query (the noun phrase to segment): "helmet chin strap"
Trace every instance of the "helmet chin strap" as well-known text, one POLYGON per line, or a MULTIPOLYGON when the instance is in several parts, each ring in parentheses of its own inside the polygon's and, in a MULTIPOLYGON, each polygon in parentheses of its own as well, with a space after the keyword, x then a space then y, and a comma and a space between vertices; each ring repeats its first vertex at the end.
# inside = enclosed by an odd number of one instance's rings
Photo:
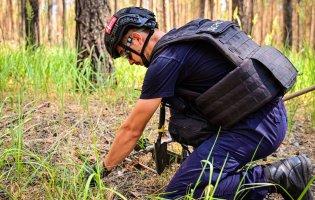
POLYGON ((148 67, 150 65, 150 61, 148 60, 144 54, 144 52, 148 44, 148 43, 154 32, 154 29, 151 29, 143 45, 140 53, 139 53, 133 49, 128 46, 124 44, 120 43, 120 47, 121 45, 124 49, 128 50, 137 55, 141 58, 143 63, 145 67, 148 67))
POLYGON ((147 47, 148 43, 154 32, 154 29, 151 29, 145 41, 141 50, 140 56, 144 65, 144 66, 148 67, 150 65, 150 61, 148 61, 144 54, 145 48, 147 47))

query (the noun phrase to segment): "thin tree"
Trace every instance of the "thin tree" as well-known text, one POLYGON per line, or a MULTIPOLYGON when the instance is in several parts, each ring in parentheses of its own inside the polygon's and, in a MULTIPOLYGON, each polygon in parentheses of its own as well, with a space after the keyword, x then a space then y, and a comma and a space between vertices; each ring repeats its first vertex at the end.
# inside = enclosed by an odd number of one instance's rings
POLYGON ((292 0, 283 0, 283 36, 282 41, 285 47, 291 47, 292 45, 292 0))
POLYGON ((256 28, 254 30, 254 35, 258 44, 262 44, 263 40, 263 25, 264 7, 263 0, 258 0, 257 4, 254 5, 258 5, 255 8, 255 12, 257 13, 258 19, 256 24, 256 28))
POLYGON ((137 4, 136 5, 140 7, 143 7, 143 0, 137 0, 137 4))
POLYGON ((177 27, 176 26, 176 7, 175 0, 170 0, 170 6, 171 4, 170 8, 171 24, 171 28, 177 27))
POLYGON ((66 0, 62 0, 62 12, 63 10, 62 15, 62 40, 63 46, 65 46, 65 42, 66 40, 65 36, 67 32, 67 26, 66 21, 67 21, 66 17, 67 15, 66 0))
POLYGON ((306 16, 305 19, 305 27, 304 25, 305 33, 305 43, 309 43, 310 41, 310 36, 311 26, 312 10, 312 2, 305 1, 304 3, 307 3, 309 4, 309 6, 305 6, 305 4, 303 5, 304 9, 303 9, 305 13, 304 16, 306 16))
POLYGON ((199 16, 200 18, 204 18, 205 16, 205 0, 199 0, 199 16))
POLYGON ((253 0, 248 0, 247 2, 246 0, 245 8, 245 12, 246 16, 242 19, 244 26, 243 24, 243 29, 247 34, 251 35, 252 31, 253 23, 253 0))
POLYGON ((167 30, 167 20, 166 5, 166 1, 164 0, 162 0, 162 11, 163 23, 162 30, 165 31, 167 30))
POLYGON ((263 12, 262 19, 262 39, 264 43, 265 38, 267 35, 268 31, 267 26, 268 28, 268 15, 269 17, 268 2, 271 0, 263 0, 262 8, 263 12))
POLYGON ((14 34, 15 36, 14 31, 14 22, 13 11, 13 7, 12 0, 8 0, 8 12, 10 21, 9 28, 9 32, 10 34, 8 35, 11 35, 11 38, 9 38, 14 40, 14 34))
POLYGON ((5 41, 4 32, 4 27, 3 29, 4 23, 4 16, 3 16, 5 12, 3 12, 5 5, 1 4, 0 5, 0 12, 1 10, 0 15, 0 37, 1 35, 0 40, 0 42, 5 41))
POLYGON ((292 24, 291 26, 295 28, 293 29, 292 30, 292 49, 293 51, 297 51, 298 50, 299 42, 299 23, 298 6, 298 1, 300 0, 293 0, 292 3, 292 9, 293 7, 292 14, 292 24))
POLYGON ((299 35, 298 43, 298 47, 297 45, 298 50, 302 49, 303 46, 306 38, 305 32, 305 28, 304 27, 306 26, 305 21, 305 17, 303 17, 303 13, 302 13, 303 11, 305 15, 305 9, 302 10, 301 7, 302 9, 302 4, 303 2, 299 0, 298 2, 298 6, 297 11, 299 17, 298 18, 298 37, 299 35))
POLYGON ((39 22, 39 5, 38 0, 25 0, 27 1, 23 3, 27 3, 23 6, 25 9, 24 11, 25 15, 25 31, 26 47, 29 48, 33 48, 33 49, 39 46, 40 42, 39 22))
POLYGON ((233 12, 232 3, 233 5, 232 0, 228 0, 227 3, 228 1, 227 5, 228 3, 228 19, 231 20, 233 19, 233 12))
POLYGON ((221 0, 216 0, 215 3, 216 8, 215 15, 215 19, 220 19, 221 15, 221 5, 220 4, 221 0))
POLYGON ((149 0, 149 10, 154 11, 153 1, 155 0, 149 0))
POLYGON ((253 22, 252 24, 253 18, 253 0, 249 0, 244 2, 244 0, 233 0, 232 3, 232 7, 233 13, 237 8, 238 19, 234 19, 234 21, 238 23, 247 34, 251 34, 252 28, 253 22))
MULTIPOLYGON (((107 16, 111 13, 108 0, 75 0, 76 26, 76 42, 78 54, 77 57, 77 67, 82 70, 83 62, 86 58, 91 58, 91 67, 94 72, 102 72, 103 75, 108 76, 112 73, 113 69, 110 58, 106 52, 104 41, 104 34, 105 20, 107 16)), ((99 80, 95 73, 89 77, 92 82, 98 82, 99 80)))
POLYGON ((26 0, 22 0, 18 2, 20 2, 20 17, 21 15, 20 22, 20 31, 19 33, 20 39, 24 38, 26 30, 25 32, 25 28, 26 14, 25 9, 26 11, 26 0))
POLYGON ((315 48, 315 3, 313 2, 311 6, 312 6, 311 17, 311 25, 310 29, 311 27, 310 34, 310 42, 311 48, 315 48))
POLYGON ((47 20, 48 24, 47 22, 48 38, 48 42, 50 43, 52 42, 53 22, 52 24, 53 20, 52 21, 53 14, 53 10, 54 0, 48 0, 47 5, 48 3, 47 8, 48 8, 47 13, 47 20))
POLYGON ((117 3, 118 4, 117 0, 114 0, 114 12, 117 12, 118 7, 117 3))
POLYGON ((214 14, 214 0, 209 0, 209 6, 210 10, 209 8, 210 12, 210 19, 214 19, 215 15, 214 14))

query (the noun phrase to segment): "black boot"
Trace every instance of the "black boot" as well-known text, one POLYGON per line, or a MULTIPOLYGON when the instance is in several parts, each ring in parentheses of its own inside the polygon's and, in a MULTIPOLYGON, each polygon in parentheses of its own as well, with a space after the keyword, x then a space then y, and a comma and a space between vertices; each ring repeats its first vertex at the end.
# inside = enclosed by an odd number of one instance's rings
MULTIPOLYGON (((267 180, 270 182, 280 185, 292 196, 294 200, 296 200, 300 195, 310 180, 312 176, 312 166, 310 161, 307 157, 303 155, 292 157, 287 159, 281 160, 275 163, 269 165, 264 168, 264 172, 267 180)), ((281 188, 276 186, 278 192, 283 196, 285 200, 291 199, 281 188)), ((313 199, 311 191, 309 189, 302 199, 305 200, 311 200, 313 199)))

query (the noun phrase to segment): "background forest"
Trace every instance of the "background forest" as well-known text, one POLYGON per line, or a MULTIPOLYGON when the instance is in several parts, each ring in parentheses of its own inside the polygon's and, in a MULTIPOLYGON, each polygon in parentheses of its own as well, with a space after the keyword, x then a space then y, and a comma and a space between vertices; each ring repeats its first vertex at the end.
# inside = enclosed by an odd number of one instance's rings
MULTIPOLYGON (((210 0, 199 0, 195 1, 189 0, 115 0, 110 1, 98 1, 110 6, 104 16, 109 16, 119 9, 128 6, 140 6, 152 10, 156 15, 161 29, 167 31, 173 28, 178 27, 196 18, 207 18, 215 20, 220 19, 237 21, 245 31, 255 39, 255 41, 261 44, 271 43, 278 46, 286 45, 296 50, 302 49, 303 45, 308 45, 314 48, 315 42, 315 2, 312 0, 210 0)), ((74 47, 76 23, 75 0, 2 0, 0 6, 1 11, 0 18, 0 41, 11 41, 20 42, 24 41, 25 31, 25 18, 33 14, 38 15, 38 31, 41 44, 61 44, 66 43, 74 47), (31 4, 27 2, 35 2, 36 12, 31 10, 31 4)))
MULTIPOLYGON (((151 154, 141 153, 130 157, 104 180, 100 181, 99 172, 94 175, 99 179, 96 187, 91 188, 84 177, 83 166, 89 160, 94 160, 99 164, 103 154, 108 150, 117 129, 130 112, 134 103, 138 99, 146 68, 138 66, 130 66, 125 59, 111 60, 105 51, 103 30, 106 22, 115 11, 128 6, 142 6, 155 12, 161 30, 167 31, 181 26, 195 18, 207 18, 215 20, 233 20, 260 45, 273 45, 285 53, 300 72, 296 85, 288 93, 293 93, 302 89, 315 85, 315 0, 309 0, 88 0, 0 0, 0 199, 118 199, 156 199, 179 166, 174 165, 160 176, 156 174, 151 154)), ((286 101, 288 112, 289 126, 287 138, 277 152, 263 161, 269 162, 293 155, 307 154, 315 164, 315 93, 311 92, 305 95, 286 101)), ((158 112, 146 129, 143 138, 148 138, 152 144, 157 135, 158 112)), ((178 146, 174 145, 173 150, 178 150, 178 146)), ((282 199, 277 196, 270 199, 282 199)))

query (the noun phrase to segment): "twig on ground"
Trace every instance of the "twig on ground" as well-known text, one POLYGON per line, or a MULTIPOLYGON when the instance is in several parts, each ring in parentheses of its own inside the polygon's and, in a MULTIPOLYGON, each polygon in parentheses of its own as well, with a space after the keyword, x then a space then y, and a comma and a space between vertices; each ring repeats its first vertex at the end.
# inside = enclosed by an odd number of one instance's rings
POLYGON ((40 123, 36 123, 38 124, 35 124, 31 126, 24 130, 24 133, 26 133, 32 129, 33 128, 39 125, 40 125, 40 123))
POLYGON ((163 186, 157 190, 152 193, 154 194, 159 194, 164 191, 166 186, 165 185, 163 186))
MULTIPOLYGON (((136 162, 136 164, 143 168, 148 170, 152 172, 157 174, 157 171, 156 170, 149 167, 139 162, 136 162)), ((129 162, 133 162, 131 159, 127 158, 124 159, 129 162)))
POLYGON ((129 191, 129 192, 134 198, 139 199, 140 199, 140 195, 135 192, 129 191))

